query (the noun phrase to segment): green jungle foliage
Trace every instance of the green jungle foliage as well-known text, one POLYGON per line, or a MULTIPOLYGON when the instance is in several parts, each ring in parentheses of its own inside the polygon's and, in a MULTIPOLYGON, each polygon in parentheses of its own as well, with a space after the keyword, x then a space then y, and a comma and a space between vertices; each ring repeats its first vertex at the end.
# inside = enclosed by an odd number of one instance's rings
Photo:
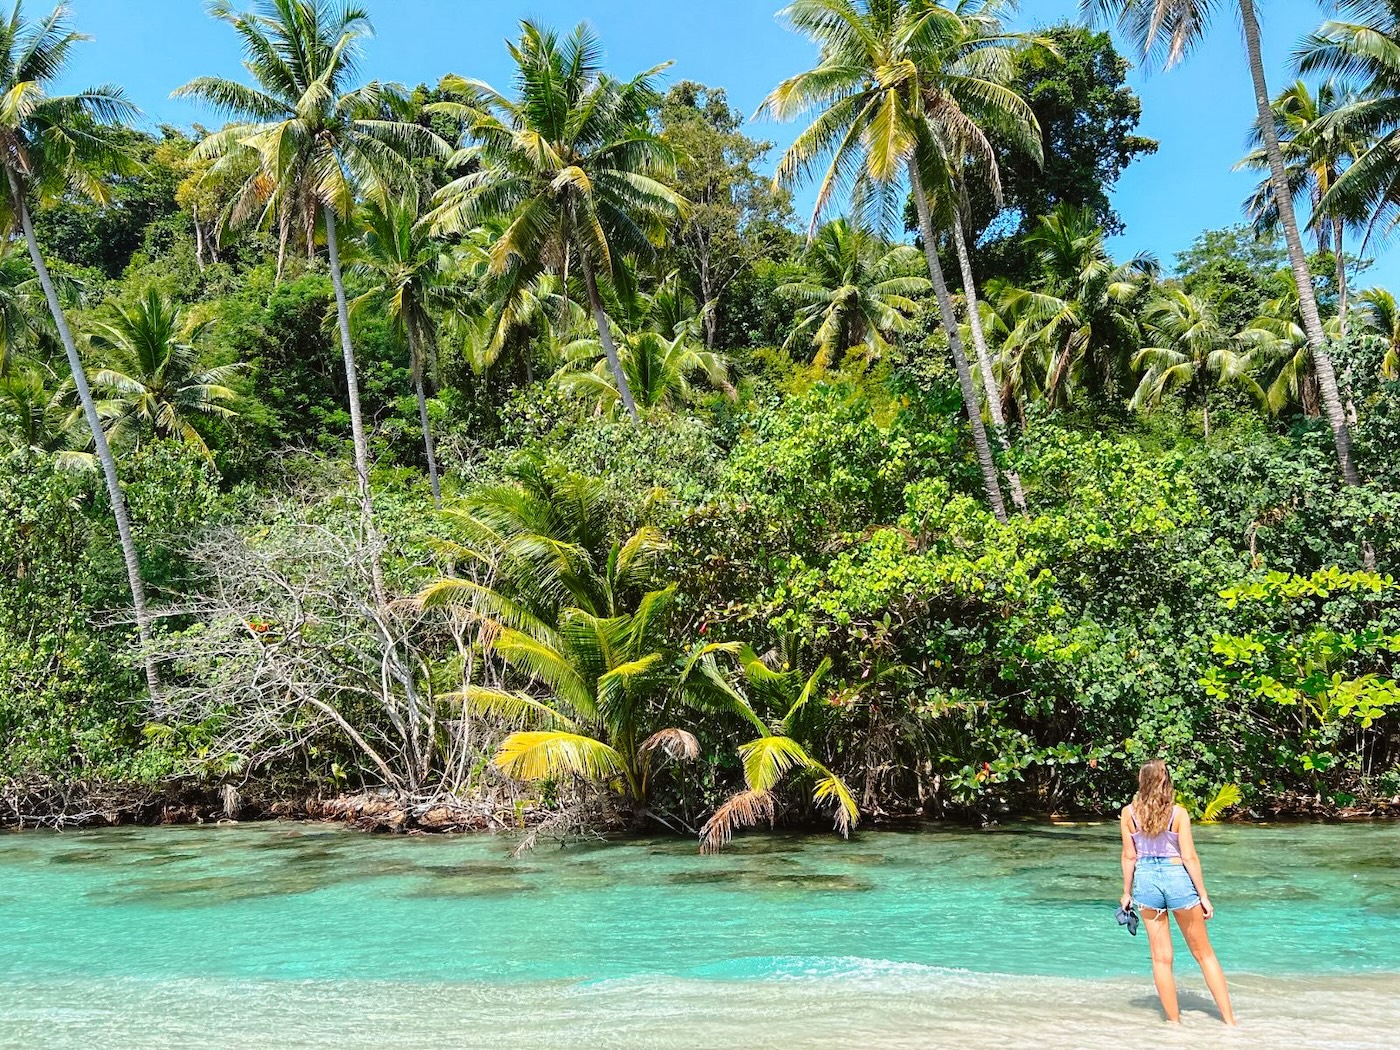
MULTIPOLYGON (((1136 134, 1140 106, 1109 36, 1069 25, 1024 38, 940 6, 926 47, 907 46, 927 90, 879 89, 904 123, 866 126, 854 208, 805 232, 788 195, 844 112, 777 159, 715 86, 610 77, 593 34, 525 24, 511 51, 522 77, 497 91, 453 76, 411 92, 351 78, 366 27, 310 0, 282 0, 226 19, 257 56, 248 73, 267 90, 205 77, 186 88, 233 122, 218 130, 139 130, 119 98, 0 117, 0 130, 39 159, 13 172, 5 215, 33 214, 34 255, 18 225, 0 258, 0 780, 146 784, 280 782, 311 791, 384 787, 419 802, 451 796, 555 809, 602 797, 613 815, 687 831, 719 849, 737 828, 779 820, 855 823, 914 812, 986 819, 1017 812, 1109 812, 1129 797, 1138 763, 1166 756, 1185 800, 1213 816, 1234 801, 1253 810, 1369 805, 1400 794, 1400 354, 1400 312, 1385 289, 1360 289, 1352 217, 1308 249, 1359 483, 1340 475, 1326 385, 1287 255, 1272 220, 1204 234, 1167 274, 1157 260, 1112 258, 1114 181, 1155 144, 1136 134), (342 101, 323 128, 295 104, 294 44, 327 70, 342 101), (105 135, 92 156, 43 152, 49 124, 105 135), (984 147, 922 132, 951 108, 986 128, 984 147), (126 514, 149 615, 135 611, 118 516, 126 514), (987 93, 948 73, 986 48, 987 93), (919 174, 930 208, 906 207, 908 171, 919 174), (902 242, 888 220, 904 213, 920 239, 902 242), (120 499, 101 469, 110 443, 120 499)), ((805 32, 839 8, 884 34, 921 6, 797 2, 787 18, 805 32)), ((28 76, 14 41, 63 41, 63 19, 4 26, 5 76, 28 76)), ((1302 172, 1322 148, 1289 113, 1279 108, 1286 156, 1302 172)), ((776 89, 767 108, 782 116, 812 88, 800 76, 776 89)))

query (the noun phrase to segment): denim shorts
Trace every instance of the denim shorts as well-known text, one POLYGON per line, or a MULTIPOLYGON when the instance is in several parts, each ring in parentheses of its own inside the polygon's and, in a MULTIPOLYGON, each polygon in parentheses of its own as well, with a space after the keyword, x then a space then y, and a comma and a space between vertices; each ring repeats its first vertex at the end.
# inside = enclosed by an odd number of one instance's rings
POLYGON ((1200 903, 1199 895, 1189 873, 1183 864, 1175 858, 1157 857, 1138 857, 1133 882, 1132 898, 1139 907, 1158 910, 1178 910, 1192 907, 1200 903))

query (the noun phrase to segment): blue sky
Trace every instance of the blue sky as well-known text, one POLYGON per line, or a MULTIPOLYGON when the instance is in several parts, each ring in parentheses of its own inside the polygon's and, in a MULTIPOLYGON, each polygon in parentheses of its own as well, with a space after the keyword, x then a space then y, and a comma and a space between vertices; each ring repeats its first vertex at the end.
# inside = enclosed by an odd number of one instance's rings
MULTIPOLYGON (((503 42, 523 16, 566 28, 586 17, 602 35, 611 70, 623 76, 671 59, 667 78, 698 80, 727 88, 731 101, 749 114, 776 81, 804 67, 813 58, 810 46, 775 22, 779 0, 366 0, 378 35, 369 43, 366 70, 370 76, 407 83, 432 82, 449 70, 504 86, 510 75, 503 42)), ((1113 249, 1123 255, 1149 249, 1167 264, 1203 230, 1241 221, 1240 204, 1251 186, 1252 176, 1230 170, 1241 154, 1254 105, 1238 31, 1227 4, 1209 42, 1182 66, 1169 72, 1133 72, 1129 81, 1144 101, 1141 133, 1161 141, 1159 154, 1138 161, 1121 180, 1114 202, 1128 227, 1113 249)), ((240 75, 239 54, 233 31, 207 16, 202 0, 72 0, 77 26, 95 38, 76 53, 72 86, 107 81, 123 85, 152 123, 218 123, 214 115, 168 96, 173 88, 199 74, 240 75)), ((1290 55, 1296 40, 1323 19, 1323 5, 1303 0, 1265 5, 1263 28, 1271 90, 1291 80, 1290 55)), ((1077 0, 1023 0, 1020 25, 1030 27, 1076 16, 1077 0)), ((1379 259, 1364 283, 1400 283, 1400 258, 1393 250, 1379 259)), ((750 132, 784 146, 796 132, 791 126, 759 124, 750 132)))

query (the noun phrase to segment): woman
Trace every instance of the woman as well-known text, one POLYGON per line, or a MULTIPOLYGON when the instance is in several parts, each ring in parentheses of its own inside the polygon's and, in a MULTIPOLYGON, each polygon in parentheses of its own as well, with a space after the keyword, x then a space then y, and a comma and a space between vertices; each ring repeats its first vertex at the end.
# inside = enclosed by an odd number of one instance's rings
POLYGON ((1175 794, 1171 778, 1164 762, 1156 759, 1143 765, 1139 774, 1139 789, 1134 801, 1123 809, 1121 816, 1123 891, 1121 907, 1137 905, 1145 922, 1151 954, 1154 982, 1168 1022, 1179 1023, 1179 1007, 1173 972, 1173 946, 1167 915, 1170 910, 1202 972, 1226 1025, 1235 1025, 1226 979, 1209 940, 1205 924, 1213 915, 1186 811, 1174 803, 1175 794))

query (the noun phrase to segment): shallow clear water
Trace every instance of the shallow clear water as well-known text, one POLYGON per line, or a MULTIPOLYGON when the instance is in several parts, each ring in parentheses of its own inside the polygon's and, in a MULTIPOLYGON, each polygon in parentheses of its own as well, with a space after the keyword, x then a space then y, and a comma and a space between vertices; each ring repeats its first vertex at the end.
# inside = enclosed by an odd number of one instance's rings
POLYGON ((273 825, 0 835, 0 1046, 658 1046, 1072 1046, 1153 1041, 1154 1045, 1395 1046, 1400 1023, 1400 825, 1203 827, 1196 832, 1217 911, 1211 934, 1234 983, 1244 1032, 1223 1032, 1187 952, 1178 953, 1187 1025, 1173 1033, 1159 1027, 1144 937, 1131 938, 1112 921, 1119 883, 1115 828, 1019 826, 993 831, 866 832, 849 842, 823 837, 749 837, 718 858, 669 839, 540 848, 516 861, 508 838, 370 837, 329 825, 273 825))

